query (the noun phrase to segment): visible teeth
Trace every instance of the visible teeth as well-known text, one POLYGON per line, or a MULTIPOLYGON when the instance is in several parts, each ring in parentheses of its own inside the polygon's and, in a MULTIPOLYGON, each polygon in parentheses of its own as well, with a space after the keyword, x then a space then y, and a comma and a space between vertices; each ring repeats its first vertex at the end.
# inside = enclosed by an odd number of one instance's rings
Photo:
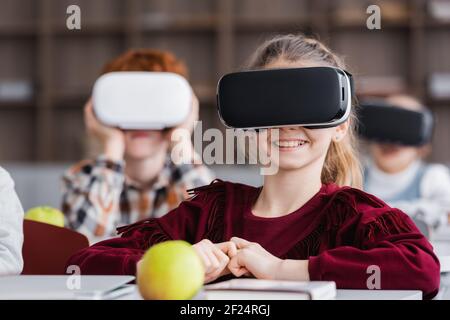
POLYGON ((292 141, 276 141, 274 142, 276 146, 280 147, 284 147, 293 148, 303 145, 306 143, 307 143, 307 141, 301 140, 296 140, 292 141))

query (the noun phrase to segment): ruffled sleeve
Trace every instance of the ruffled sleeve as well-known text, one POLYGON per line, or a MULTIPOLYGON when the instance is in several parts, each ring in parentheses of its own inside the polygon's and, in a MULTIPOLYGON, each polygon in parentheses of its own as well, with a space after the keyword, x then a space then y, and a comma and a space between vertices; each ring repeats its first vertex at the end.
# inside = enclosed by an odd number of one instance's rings
POLYGON ((78 252, 69 259, 67 265, 79 265, 82 274, 109 274, 121 275, 125 274, 132 275, 136 274, 136 264, 148 248, 157 243, 169 240, 184 240, 194 244, 204 238, 212 237, 219 223, 223 204, 224 182, 216 181, 209 185, 191 190, 191 198, 181 203, 178 207, 162 217, 149 219, 119 228, 118 232, 122 237, 103 241, 78 252))
POLYGON ((439 263, 428 240, 423 236, 409 217, 401 211, 390 207, 380 200, 359 190, 349 188, 341 191, 340 200, 346 202, 346 210, 341 209, 333 212, 333 205, 327 211, 324 226, 326 238, 321 241, 322 250, 316 255, 309 258, 309 272, 311 280, 324 280, 335 281, 338 288, 368 289, 372 280, 371 276, 375 270, 379 270, 379 289, 416 290, 421 290, 425 298, 430 298, 436 295, 439 289, 440 268, 439 263))

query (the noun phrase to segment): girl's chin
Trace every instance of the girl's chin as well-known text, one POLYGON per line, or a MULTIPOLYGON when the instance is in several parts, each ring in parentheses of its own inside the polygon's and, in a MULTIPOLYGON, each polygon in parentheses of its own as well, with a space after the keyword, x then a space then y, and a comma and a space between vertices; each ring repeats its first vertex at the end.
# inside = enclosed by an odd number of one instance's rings
POLYGON ((289 164, 285 164, 283 165, 279 165, 278 170, 278 172, 294 172, 294 171, 302 169, 304 167, 301 165, 295 164, 287 165, 289 164))
POLYGON ((155 150, 155 148, 153 147, 146 146, 139 149, 141 149, 142 150, 138 150, 128 149, 126 152, 126 156, 131 159, 140 160, 153 157, 155 154, 155 152, 149 152, 149 150, 155 150))
POLYGON ((300 163, 298 158, 296 159, 280 159, 280 161, 278 163, 278 168, 281 170, 287 170, 287 171, 291 170, 295 170, 303 168, 306 164, 302 162, 300 163))
POLYGON ((151 153, 162 148, 162 144, 158 143, 154 143, 153 141, 143 140, 139 141, 134 141, 128 142, 126 146, 127 150, 130 154, 140 155, 142 154, 146 154, 150 153, 149 150, 153 151, 151 153))
POLYGON ((400 153, 398 151, 395 151, 391 152, 384 152, 380 155, 381 161, 391 161, 392 159, 393 158, 397 158, 400 153))

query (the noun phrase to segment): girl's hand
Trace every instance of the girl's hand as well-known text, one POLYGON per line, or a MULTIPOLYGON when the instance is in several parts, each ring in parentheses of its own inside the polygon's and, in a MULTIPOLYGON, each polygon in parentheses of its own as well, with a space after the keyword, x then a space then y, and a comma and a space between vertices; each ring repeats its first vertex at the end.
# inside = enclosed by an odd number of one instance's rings
POLYGON ((236 255, 232 257, 228 266, 228 267, 233 274, 238 277, 245 275, 249 272, 258 279, 281 280, 286 280, 309 281, 308 260, 283 260, 273 255, 267 251, 260 245, 234 236, 230 241, 236 244, 238 251, 236 255))
POLYGON ((190 113, 185 121, 176 127, 171 129, 167 134, 168 139, 170 143, 171 157, 174 163, 177 164, 188 163, 186 164, 198 163, 202 162, 201 156, 196 152, 192 143, 191 138, 192 133, 194 130, 196 122, 199 118, 199 102, 195 94, 192 91, 192 105, 190 113))
POLYGON ((241 238, 234 237, 229 240, 234 243, 238 250, 237 254, 232 257, 228 266, 229 270, 237 277, 240 277, 249 273, 253 275, 254 277, 262 279, 275 279, 280 269, 281 264, 283 260, 274 256, 264 249, 260 244, 248 241, 241 238))
POLYGON ((199 101, 197 97, 193 91, 192 94, 191 109, 189 114, 185 121, 177 127, 175 128, 180 128, 188 130, 191 134, 193 132, 195 123, 199 118, 199 101))
POLYGON ((193 247, 198 255, 202 261, 205 269, 205 284, 215 280, 220 277, 229 273, 230 272, 227 266, 230 261, 230 257, 236 256, 237 249, 235 244, 229 241, 215 244, 208 240, 209 239, 205 239, 193 245, 193 247))
POLYGON ((125 147, 125 141, 123 132, 119 129, 107 126, 99 122, 95 115, 93 111, 92 99, 89 99, 85 106, 84 111, 84 116, 85 124, 89 133, 96 137, 102 145, 104 154, 108 159, 118 161, 122 160, 124 155, 125 147))

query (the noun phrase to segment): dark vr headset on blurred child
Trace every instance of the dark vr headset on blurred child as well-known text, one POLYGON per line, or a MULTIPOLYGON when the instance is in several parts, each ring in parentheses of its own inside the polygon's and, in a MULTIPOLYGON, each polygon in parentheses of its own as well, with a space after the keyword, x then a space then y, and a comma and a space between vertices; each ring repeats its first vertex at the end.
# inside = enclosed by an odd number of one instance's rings
POLYGON ((387 104, 382 101, 371 101, 361 104, 360 111, 358 115, 359 123, 358 130, 361 136, 369 140, 378 142, 411 146, 420 146, 429 143, 432 137, 434 122, 433 116, 431 112, 427 110, 419 111, 410 110, 394 106, 387 104))
POLYGON ((222 77, 219 81, 217 89, 217 101, 219 114, 224 124, 229 127, 243 129, 253 129, 288 126, 302 126, 310 128, 323 128, 336 126, 346 121, 350 115, 353 92, 352 75, 341 69, 330 67, 309 67, 303 68, 271 69, 230 73, 222 77))
POLYGON ((179 125, 187 118, 191 110, 192 90, 186 79, 176 73, 162 72, 112 72, 101 76, 96 82, 93 89, 93 101, 94 111, 99 120, 107 125, 125 129, 158 130, 179 125))

